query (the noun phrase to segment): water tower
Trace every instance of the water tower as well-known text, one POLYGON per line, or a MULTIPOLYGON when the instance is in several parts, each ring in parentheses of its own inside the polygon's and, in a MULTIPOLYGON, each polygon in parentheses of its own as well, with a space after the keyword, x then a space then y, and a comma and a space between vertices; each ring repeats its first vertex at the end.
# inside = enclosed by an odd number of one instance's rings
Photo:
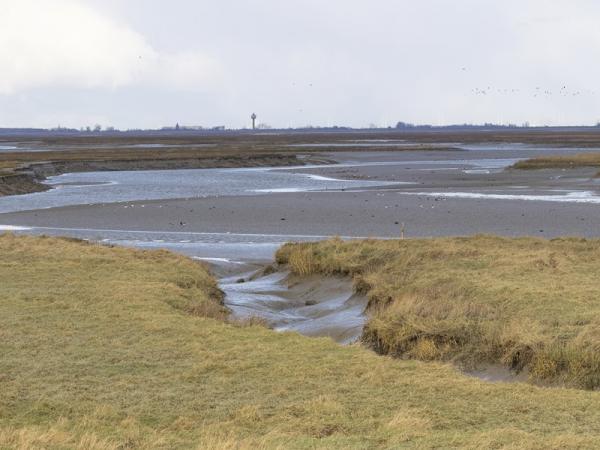
POLYGON ((257 117, 256 113, 254 113, 251 115, 252 123, 252 129, 255 130, 256 128, 256 121, 257 117))

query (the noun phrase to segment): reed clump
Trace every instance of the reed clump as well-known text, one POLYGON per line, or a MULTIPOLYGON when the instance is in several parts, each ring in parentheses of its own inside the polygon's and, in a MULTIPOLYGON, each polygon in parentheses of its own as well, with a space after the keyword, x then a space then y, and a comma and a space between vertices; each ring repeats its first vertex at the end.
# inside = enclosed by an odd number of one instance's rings
POLYGON ((551 383, 590 389, 600 389, 600 287, 596 281, 600 269, 600 240, 568 239, 503 238, 490 236, 477 236, 468 238, 342 241, 338 239, 316 243, 287 244, 277 254, 278 263, 289 264, 291 271, 298 271, 295 261, 301 255, 302 267, 311 273, 351 275, 357 288, 369 297, 369 320, 363 334, 363 341, 380 353, 402 358, 449 361, 468 367, 489 363, 500 364, 517 372, 527 370, 532 381, 551 383))

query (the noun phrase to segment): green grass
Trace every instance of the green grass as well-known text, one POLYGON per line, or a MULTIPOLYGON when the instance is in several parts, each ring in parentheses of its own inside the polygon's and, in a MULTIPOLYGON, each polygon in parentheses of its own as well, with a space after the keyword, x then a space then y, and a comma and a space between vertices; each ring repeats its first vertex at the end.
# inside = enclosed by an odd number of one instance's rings
POLYGON ((530 238, 515 239, 480 236, 467 238, 343 242, 339 240, 316 243, 287 245, 278 252, 278 262, 288 264, 296 273, 347 274, 353 276, 356 289, 368 293, 371 316, 363 334, 363 341, 380 353, 408 359, 453 361, 468 367, 489 363, 500 364, 517 372, 526 369, 532 381, 592 389, 600 388, 600 286, 597 281, 600 270, 600 240, 570 239, 545 240, 530 238))
MULTIPOLYGON (((104 247, 69 240, 2 235, 0 245, 0 448, 39 449, 182 449, 447 448, 594 448, 600 444, 600 394, 568 389, 544 389, 529 385, 488 384, 462 375, 448 365, 399 360, 380 356, 359 346, 341 347, 327 339, 312 339, 293 334, 279 334, 262 327, 240 327, 224 322, 219 290, 204 266, 164 251, 153 252, 104 247)), ((376 267, 373 255, 364 255, 376 267)))

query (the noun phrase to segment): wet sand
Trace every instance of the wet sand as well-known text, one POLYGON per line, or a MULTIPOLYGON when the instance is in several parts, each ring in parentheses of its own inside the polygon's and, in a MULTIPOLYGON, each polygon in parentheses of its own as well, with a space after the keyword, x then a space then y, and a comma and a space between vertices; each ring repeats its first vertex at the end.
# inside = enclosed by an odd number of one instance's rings
POLYGON ((348 189, 331 191, 274 193, 266 194, 83 205, 4 214, 0 214, 0 224, 62 229, 65 233, 84 229, 95 235, 102 235, 102 230, 122 230, 136 232, 203 233, 236 233, 260 236, 266 234, 280 236, 283 241, 303 236, 316 238, 333 235, 353 237, 398 237, 403 222, 407 237, 462 235, 486 233, 510 236, 532 236, 551 237, 568 235, 591 237, 600 235, 600 209, 596 203, 569 201, 569 193, 595 193, 600 191, 600 181, 593 177, 594 169, 526 171, 498 171, 494 173, 464 173, 470 166, 458 163, 458 168, 439 167, 425 164, 301 169, 325 176, 341 178, 354 176, 377 180, 407 183, 378 188, 348 189), (453 198, 456 193, 463 195, 494 195, 498 198, 453 198), (553 198, 557 201, 520 200, 513 197, 553 198))
POLYGON ((266 199, 261 196, 238 198, 205 199, 144 203, 145 207, 124 205, 78 206, 0 215, 0 222, 4 224, 57 229, 66 233, 83 229, 100 236, 104 230, 148 231, 186 233, 205 233, 279 235, 284 240, 299 237, 318 238, 334 235, 353 237, 398 237, 404 222, 406 237, 465 235, 484 233, 511 236, 529 236, 552 237, 566 235, 592 237, 600 235, 600 208, 593 204, 563 203, 509 200, 467 199, 408 195, 401 192, 384 192, 285 194, 273 194, 266 199))

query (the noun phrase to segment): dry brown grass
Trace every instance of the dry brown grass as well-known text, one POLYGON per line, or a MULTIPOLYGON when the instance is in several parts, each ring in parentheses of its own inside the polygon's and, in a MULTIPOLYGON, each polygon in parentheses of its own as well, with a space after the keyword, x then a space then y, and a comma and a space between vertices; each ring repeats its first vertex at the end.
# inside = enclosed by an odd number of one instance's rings
POLYGON ((600 290, 596 277, 600 270, 600 240, 568 239, 545 240, 529 238, 514 239, 480 236, 471 238, 345 242, 338 240, 309 244, 290 244, 280 250, 276 258, 297 273, 348 274, 354 277, 356 289, 369 294, 370 318, 363 336, 363 341, 381 353, 428 361, 434 360, 455 361, 469 367, 482 363, 499 363, 518 372, 526 368, 532 380, 595 389, 600 388, 600 290))
POLYGON ((0 448, 6 449, 27 450, 53 448, 59 448, 79 450, 118 450, 121 448, 117 444, 106 439, 103 439, 92 433, 83 433, 80 435, 73 434, 66 426, 66 421, 62 420, 60 425, 46 428, 37 426, 28 427, 0 429, 0 448))
POLYGON ((566 389, 547 390, 527 385, 493 385, 463 376, 450 366, 381 357, 359 346, 341 347, 327 339, 312 339, 289 333, 277 333, 259 326, 241 327, 189 313, 189 306, 211 302, 220 310, 220 294, 213 279, 202 265, 167 252, 145 252, 88 244, 73 240, 2 235, 0 243, 0 447, 30 450, 99 449, 203 449, 234 450, 258 449, 525 448, 597 448, 600 443, 600 394, 566 389))
POLYGON ((584 153, 567 156, 550 156, 538 157, 517 162, 511 167, 514 169, 528 170, 545 169, 568 169, 586 167, 600 167, 600 153, 596 152, 597 153, 584 153))

